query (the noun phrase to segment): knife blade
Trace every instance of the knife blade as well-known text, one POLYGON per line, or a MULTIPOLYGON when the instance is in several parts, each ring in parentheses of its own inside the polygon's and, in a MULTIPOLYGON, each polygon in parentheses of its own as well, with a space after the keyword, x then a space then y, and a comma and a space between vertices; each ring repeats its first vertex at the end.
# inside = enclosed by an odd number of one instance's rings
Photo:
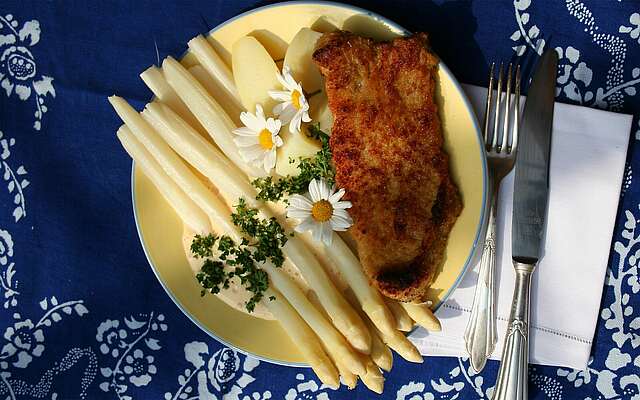
POLYGON ((516 278, 510 316, 493 400, 528 400, 529 321, 530 315, 529 309, 531 282, 532 275, 541 256, 549 191, 549 163, 551 147, 551 138, 558 57, 554 49, 549 49, 544 52, 537 65, 529 91, 523 115, 518 153, 516 158, 512 226, 512 256, 516 278))
POLYGON ((512 229, 512 257, 514 261, 529 264, 535 264, 541 256, 549 190, 549 165, 556 79, 557 73, 558 55, 554 49, 549 49, 543 53, 535 70, 524 109, 521 125, 520 143, 515 168, 512 229))

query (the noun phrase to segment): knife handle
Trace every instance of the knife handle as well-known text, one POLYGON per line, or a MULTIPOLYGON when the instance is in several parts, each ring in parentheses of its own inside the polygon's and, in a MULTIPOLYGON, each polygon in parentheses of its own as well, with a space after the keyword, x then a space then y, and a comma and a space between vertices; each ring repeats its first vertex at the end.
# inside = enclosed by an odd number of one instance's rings
POLYGON ((536 264, 526 264, 513 261, 516 274, 516 278, 510 318, 508 324, 504 347, 493 400, 528 400, 528 370, 529 348, 529 310, 531 278, 536 264))

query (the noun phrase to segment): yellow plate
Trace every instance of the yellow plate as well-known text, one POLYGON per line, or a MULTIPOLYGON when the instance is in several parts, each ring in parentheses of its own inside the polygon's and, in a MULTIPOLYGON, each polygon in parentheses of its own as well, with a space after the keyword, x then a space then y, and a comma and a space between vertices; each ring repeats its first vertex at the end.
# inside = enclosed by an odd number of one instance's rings
MULTIPOLYGON (((235 310, 213 296, 200 297, 200 288, 189 267, 181 243, 182 225, 177 216, 152 184, 134 165, 132 172, 132 192, 134 213, 140 239, 150 265, 168 294, 183 312, 204 331, 225 344, 264 360, 289 365, 304 365, 301 355, 277 322, 258 319, 235 310)), ((463 197, 464 209, 450 235, 445 264, 433 284, 429 296, 436 305, 440 304, 458 284, 469 264, 478 240, 484 218, 487 185, 486 164, 479 127, 469 103, 456 80, 444 64, 440 62, 438 101, 447 150, 451 159, 452 171, 463 197)), ((400 26, 366 10, 335 3, 317 2, 293 2, 262 7, 235 17, 212 30, 210 40, 226 61, 230 63, 230 48, 237 39, 250 33, 257 35, 276 59, 283 56, 286 46, 300 28, 312 26, 320 17, 324 24, 328 23, 365 35, 386 39, 407 33, 400 26)), ((189 65, 193 62, 188 54, 182 62, 189 65)))

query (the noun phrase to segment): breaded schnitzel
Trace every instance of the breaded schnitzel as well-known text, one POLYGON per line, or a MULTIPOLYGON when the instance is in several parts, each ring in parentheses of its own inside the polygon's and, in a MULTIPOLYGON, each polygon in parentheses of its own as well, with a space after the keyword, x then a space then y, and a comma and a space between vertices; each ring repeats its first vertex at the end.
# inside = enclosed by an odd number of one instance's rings
POLYGON ((330 143, 336 170, 336 186, 346 189, 346 196, 354 205, 349 211, 355 222, 350 231, 357 243, 360 260, 366 273, 377 288, 386 296, 403 301, 421 301, 438 268, 443 262, 448 235, 462 209, 462 204, 457 188, 450 177, 448 157, 443 148, 443 138, 434 97, 437 58, 428 50, 426 33, 381 43, 346 32, 332 32, 324 35, 318 42, 313 58, 324 77, 330 109, 335 117, 330 143))

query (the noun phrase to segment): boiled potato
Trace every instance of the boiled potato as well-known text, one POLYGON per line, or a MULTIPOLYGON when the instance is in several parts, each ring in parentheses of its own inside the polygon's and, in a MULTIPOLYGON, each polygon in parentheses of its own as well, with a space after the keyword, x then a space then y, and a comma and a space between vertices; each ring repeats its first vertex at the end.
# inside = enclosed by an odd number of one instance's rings
POLYGON ((328 106, 328 100, 324 91, 321 92, 316 94, 309 98, 309 104, 310 108, 309 112, 312 119, 312 124, 319 123, 320 129, 330 135, 333 122, 333 116, 328 106))
POLYGON ((233 44, 232 51, 232 66, 234 79, 241 102, 247 111, 254 113, 256 104, 261 104, 266 114, 271 114, 273 108, 277 103, 275 100, 271 99, 268 93, 269 90, 282 90, 281 86, 277 79, 277 75, 279 71, 274 61, 260 42, 256 38, 249 36, 245 36, 233 44))
POLYGON ((322 89, 323 85, 322 78, 319 70, 312 59, 316 41, 323 35, 308 28, 302 28, 295 36, 292 40, 287 50, 284 61, 284 65, 290 67, 294 78, 297 82, 301 82, 303 88, 306 93, 312 93, 322 89))
POLYGON ((248 35, 256 38, 264 47, 270 55, 272 59, 276 61, 276 63, 283 60, 285 56, 288 46, 287 42, 286 42, 278 36, 272 32, 264 29, 260 29, 250 32, 248 35))
POLYGON ((310 138, 306 135, 306 128, 304 125, 300 134, 292 134, 286 129, 281 129, 280 134, 283 140, 283 146, 277 149, 277 156, 275 169, 277 174, 281 176, 292 175, 298 175, 299 171, 297 168, 300 156, 304 158, 313 156, 321 149, 321 145, 317 140, 310 138), (290 158, 296 161, 290 164, 290 158))

